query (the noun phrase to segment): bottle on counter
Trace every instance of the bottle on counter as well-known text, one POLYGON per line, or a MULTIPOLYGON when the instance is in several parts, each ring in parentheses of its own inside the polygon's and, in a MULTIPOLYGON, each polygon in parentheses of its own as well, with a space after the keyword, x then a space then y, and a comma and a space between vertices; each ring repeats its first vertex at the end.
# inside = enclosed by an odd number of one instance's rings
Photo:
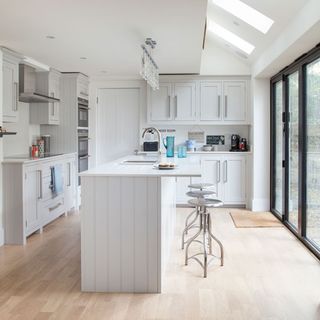
POLYGON ((39 150, 37 145, 32 145, 31 150, 31 157, 34 158, 38 158, 39 156, 39 150))

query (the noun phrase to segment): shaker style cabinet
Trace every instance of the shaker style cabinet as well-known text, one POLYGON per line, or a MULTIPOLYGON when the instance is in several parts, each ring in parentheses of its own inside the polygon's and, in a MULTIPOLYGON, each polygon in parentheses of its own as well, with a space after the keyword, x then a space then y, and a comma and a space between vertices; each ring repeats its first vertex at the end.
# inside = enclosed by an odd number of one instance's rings
MULTIPOLYGON (((47 102, 45 103, 30 103, 30 122, 34 124, 60 125, 59 108, 59 102, 47 102)), ((61 75, 58 71, 51 69, 49 72, 45 71, 37 72, 36 79, 36 91, 41 94, 55 98, 60 99, 60 79, 61 75)))
POLYGON ((148 122, 177 123, 185 121, 188 122, 193 122, 196 117, 196 84, 193 82, 178 82, 174 83, 160 83, 159 90, 154 90, 148 89, 148 122))
POLYGON ((221 106, 222 100, 222 83, 217 81, 212 82, 202 82, 200 86, 200 121, 220 121, 222 118, 222 104, 221 106))
POLYGON ((196 114, 196 88, 195 83, 190 83, 176 83, 173 85, 173 89, 174 111, 173 120, 178 121, 191 121, 195 120, 196 114))
POLYGON ((210 122, 224 124, 228 124, 228 122, 237 123, 247 123, 247 86, 246 81, 237 80, 237 81, 224 80, 222 81, 202 81, 200 84, 200 121, 210 123, 210 122))
POLYGON ((25 171, 24 188, 25 192, 24 196, 25 210, 25 226, 26 228, 25 232, 27 236, 39 229, 41 225, 40 206, 40 201, 42 197, 41 182, 42 177, 42 173, 41 169, 36 166, 30 166, 26 167, 25 171))
POLYGON ((221 154, 219 155, 201 156, 201 166, 202 174, 201 178, 177 178, 177 204, 186 204, 190 198, 186 196, 186 192, 189 191, 188 186, 191 183, 198 183, 202 182, 211 183, 214 185, 212 189, 217 193, 212 196, 223 201, 225 205, 246 205, 247 191, 246 160, 246 155, 237 155, 221 154))
POLYGON ((42 232, 43 227, 63 214, 65 214, 76 206, 76 179, 75 175, 76 167, 76 154, 61 155, 55 159, 32 160, 25 162, 5 160, 3 164, 4 198, 3 196, 4 213, 6 222, 5 227, 5 243, 22 245, 26 243, 26 238, 33 233, 37 231, 42 232), (53 194, 51 188, 51 167, 56 165, 61 165, 62 169, 63 191, 57 195, 53 194))
POLYGON ((19 75, 19 61, 21 60, 16 57, 5 52, 3 52, 3 122, 17 122, 19 118, 19 79, 18 81, 19 75))
POLYGON ((149 105, 149 121, 170 121, 171 119, 171 84, 169 83, 161 83, 159 87, 159 90, 151 91, 150 91, 148 95, 149 105))
POLYGON ((242 122, 246 121, 246 82, 242 81, 224 81, 223 84, 224 104, 223 113, 223 117, 224 121, 242 122))
POLYGON ((230 124, 248 124, 250 120, 248 117, 249 104, 248 93, 249 88, 246 80, 218 80, 199 80, 173 81, 161 82, 159 90, 151 90, 149 87, 147 91, 148 96, 147 103, 148 108, 147 117, 149 123, 160 124, 219 124, 223 125, 230 124))

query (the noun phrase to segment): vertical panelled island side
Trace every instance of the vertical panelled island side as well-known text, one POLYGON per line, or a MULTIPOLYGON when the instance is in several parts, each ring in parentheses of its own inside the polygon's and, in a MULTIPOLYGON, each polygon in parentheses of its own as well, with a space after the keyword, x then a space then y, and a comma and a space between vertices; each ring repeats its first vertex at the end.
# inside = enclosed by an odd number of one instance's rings
POLYGON ((141 156, 131 156, 96 167, 81 174, 82 195, 81 218, 81 285, 82 291, 98 292, 125 292, 160 293, 163 275, 170 251, 170 245, 174 231, 176 211, 176 177, 201 177, 201 171, 200 160, 191 158, 179 159, 156 158, 141 156), (176 166, 173 170, 158 170, 155 164, 161 161, 175 162, 176 166))

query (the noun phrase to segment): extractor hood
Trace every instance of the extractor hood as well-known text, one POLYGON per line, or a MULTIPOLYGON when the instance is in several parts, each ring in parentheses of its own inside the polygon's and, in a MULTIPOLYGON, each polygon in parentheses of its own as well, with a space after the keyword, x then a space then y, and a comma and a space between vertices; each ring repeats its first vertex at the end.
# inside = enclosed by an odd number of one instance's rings
POLYGON ((25 64, 19 64, 19 101, 23 102, 30 103, 59 102, 60 100, 56 98, 47 96, 36 91, 36 73, 35 68, 25 64))

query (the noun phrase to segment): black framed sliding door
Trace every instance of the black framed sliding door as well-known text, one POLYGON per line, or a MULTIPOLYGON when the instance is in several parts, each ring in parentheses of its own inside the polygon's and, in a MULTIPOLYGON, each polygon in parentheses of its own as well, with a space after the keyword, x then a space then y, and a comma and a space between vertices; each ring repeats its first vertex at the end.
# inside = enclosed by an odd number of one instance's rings
POLYGON ((287 227, 311 250, 320 258, 320 47, 318 46, 283 70, 271 79, 271 211, 284 222, 287 227))
POLYGON ((306 100, 305 107, 306 105, 306 183, 306 224, 305 237, 315 245, 315 246, 320 247, 320 56, 319 58, 309 63, 305 66, 306 100))

